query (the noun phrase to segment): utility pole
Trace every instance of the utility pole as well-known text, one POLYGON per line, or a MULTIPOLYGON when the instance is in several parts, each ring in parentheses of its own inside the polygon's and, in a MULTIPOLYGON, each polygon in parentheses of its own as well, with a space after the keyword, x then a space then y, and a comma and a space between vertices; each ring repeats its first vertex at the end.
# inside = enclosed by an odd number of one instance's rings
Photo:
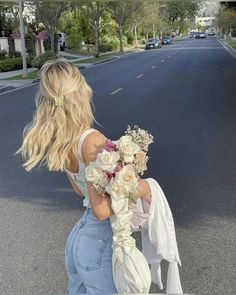
POLYGON ((23 67, 23 77, 25 78, 27 75, 28 74, 27 69, 26 55, 25 44, 24 24, 23 21, 23 1, 25 0, 19 0, 19 12, 20 24, 20 28, 21 46, 21 51, 23 67))

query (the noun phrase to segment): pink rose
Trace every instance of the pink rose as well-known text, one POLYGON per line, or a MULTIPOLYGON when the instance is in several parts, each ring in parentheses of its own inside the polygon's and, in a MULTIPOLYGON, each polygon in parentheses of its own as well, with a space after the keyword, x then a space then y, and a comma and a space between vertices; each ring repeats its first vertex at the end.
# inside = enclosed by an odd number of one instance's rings
POLYGON ((122 168, 123 167, 121 162, 117 162, 116 166, 114 171, 115 173, 120 171, 122 168))
POLYGON ((115 173, 105 172, 109 181, 110 183, 110 181, 115 175, 115 173))
POLYGON ((117 145, 113 143, 110 139, 107 139, 105 143, 105 148, 104 149, 109 152, 110 151, 117 151, 117 145))

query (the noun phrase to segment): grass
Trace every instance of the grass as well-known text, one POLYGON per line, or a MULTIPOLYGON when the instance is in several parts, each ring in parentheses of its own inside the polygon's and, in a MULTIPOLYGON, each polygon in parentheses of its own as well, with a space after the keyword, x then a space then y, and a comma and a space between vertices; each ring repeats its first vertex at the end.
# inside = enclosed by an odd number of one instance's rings
POLYGON ((233 48, 236 49, 236 40, 235 40, 227 39, 229 40, 224 41, 233 48))
POLYGON ((130 51, 132 50, 127 50, 127 51, 123 52, 118 52, 120 51, 114 52, 113 52, 103 55, 99 55, 101 56, 97 58, 95 57, 90 57, 92 58, 74 60, 73 62, 82 63, 92 63, 98 61, 107 59, 114 56, 119 56, 124 54, 128 51, 132 52, 130 51))
POLYGON ((22 75, 22 74, 7 78, 1 80, 19 80, 32 79, 39 78, 38 71, 39 70, 34 70, 36 71, 33 71, 29 73, 28 73, 27 77, 24 78, 22 75))

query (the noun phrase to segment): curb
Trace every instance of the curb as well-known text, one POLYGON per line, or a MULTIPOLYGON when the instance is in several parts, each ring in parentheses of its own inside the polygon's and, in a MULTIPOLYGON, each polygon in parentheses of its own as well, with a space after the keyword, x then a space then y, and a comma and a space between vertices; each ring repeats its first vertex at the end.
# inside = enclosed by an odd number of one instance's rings
POLYGON ((222 46, 227 47, 225 48, 236 60, 236 50, 224 41, 217 37, 218 42, 222 44, 222 46))
MULTIPOLYGON (((99 61, 91 63, 90 64, 89 66, 83 65, 82 65, 78 63, 77 67, 81 70, 85 69, 89 67, 95 66, 99 64, 101 64, 112 61, 113 60, 118 59, 133 53, 138 53, 143 51, 131 51, 133 52, 128 52, 120 56, 115 56, 99 61)), ((1 95, 8 91, 13 90, 17 90, 17 89, 22 87, 18 86, 20 87, 8 86, 4 86, 0 87, 0 93, 1 95)), ((40 78, 35 78, 28 84, 24 86, 29 86, 33 84, 36 84, 40 82, 40 78)))

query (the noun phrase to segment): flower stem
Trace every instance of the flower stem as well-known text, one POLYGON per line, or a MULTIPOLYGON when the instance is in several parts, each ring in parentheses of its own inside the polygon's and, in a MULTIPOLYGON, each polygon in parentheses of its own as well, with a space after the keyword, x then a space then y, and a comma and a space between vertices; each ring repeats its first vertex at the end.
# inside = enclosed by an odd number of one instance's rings
POLYGON ((128 198, 129 200, 135 204, 137 203, 137 202, 134 197, 133 197, 131 193, 129 193, 128 198))

